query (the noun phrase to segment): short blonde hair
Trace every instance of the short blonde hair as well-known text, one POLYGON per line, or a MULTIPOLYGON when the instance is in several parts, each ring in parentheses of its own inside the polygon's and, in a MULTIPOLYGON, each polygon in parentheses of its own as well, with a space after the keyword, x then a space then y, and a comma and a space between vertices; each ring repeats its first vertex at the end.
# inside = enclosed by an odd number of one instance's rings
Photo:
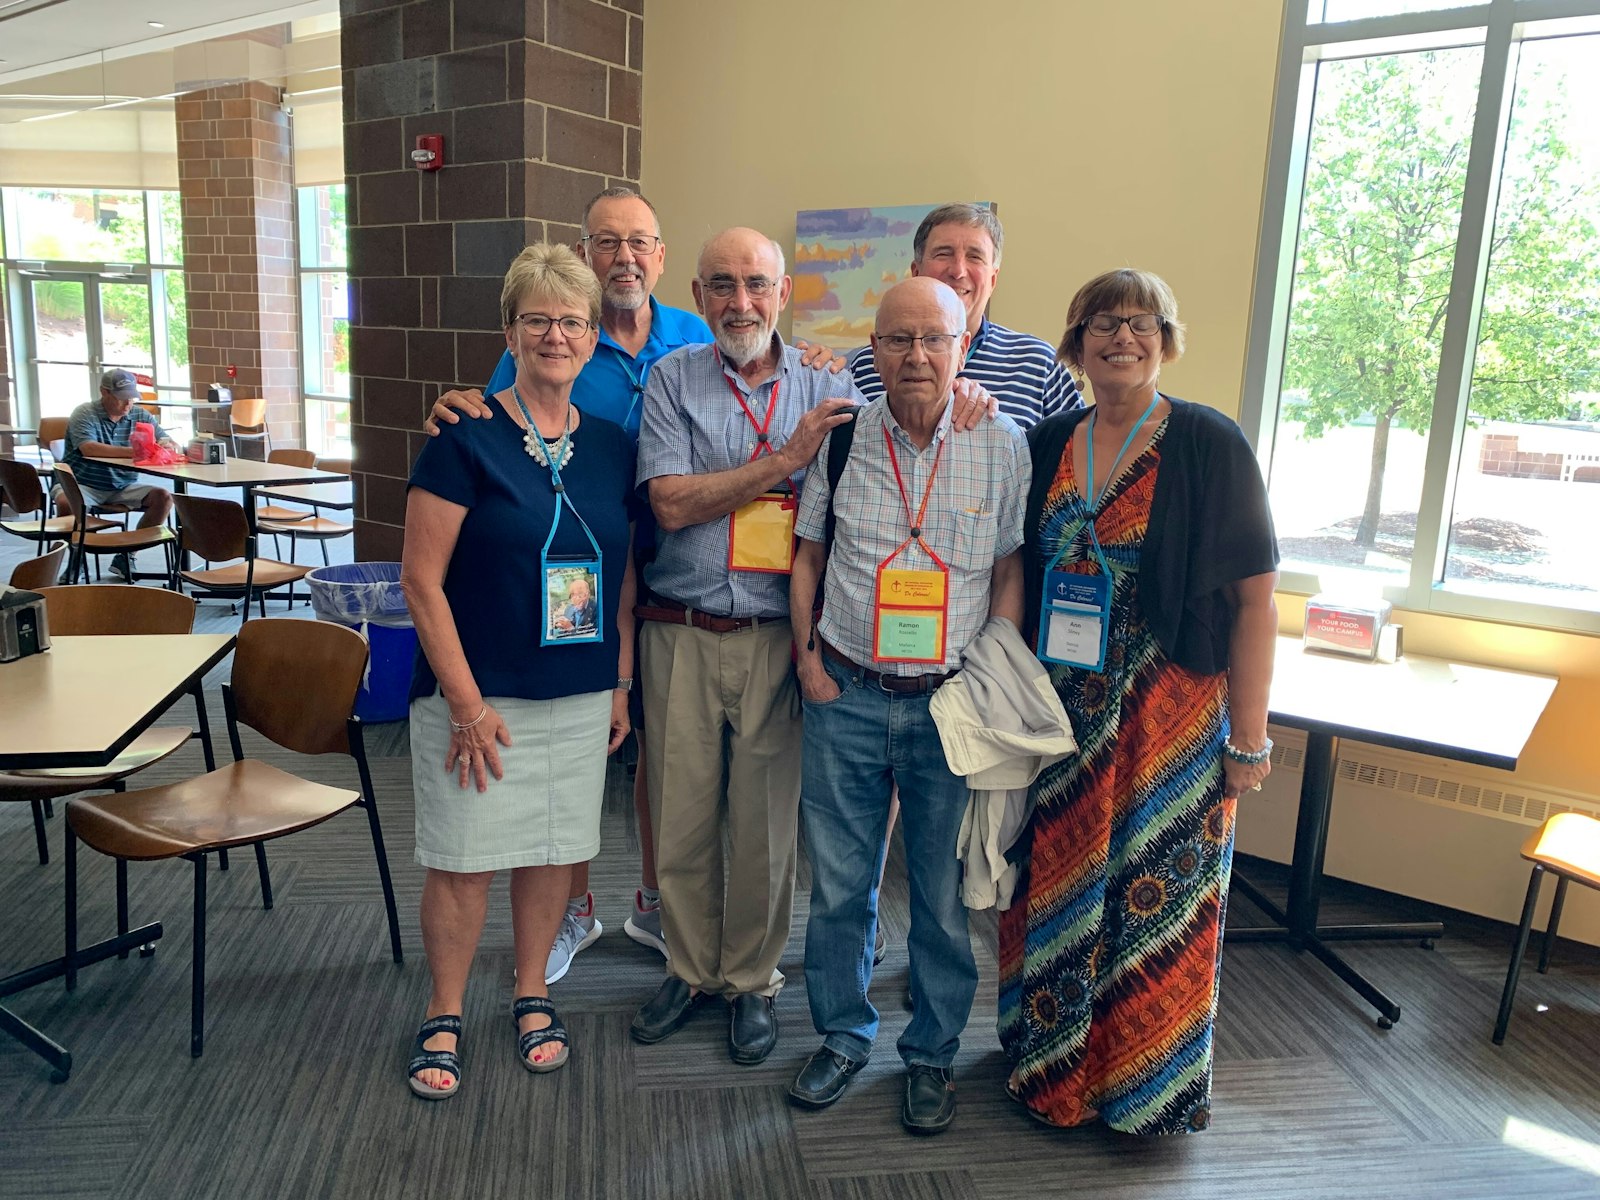
POLYGON ((502 326, 509 327, 516 317, 519 304, 526 298, 550 299, 587 307, 591 324, 598 327, 601 313, 601 287, 592 269, 567 245, 538 243, 526 247, 513 261, 505 277, 501 298, 502 326))
POLYGON ((1076 372, 1082 372, 1084 323, 1093 315, 1123 306, 1134 307, 1162 316, 1163 362, 1175 361, 1183 354, 1185 343, 1185 327, 1179 319, 1177 302, 1171 288, 1158 275, 1137 269, 1123 268, 1102 273, 1082 286, 1071 301, 1066 318, 1066 329, 1057 351, 1057 359, 1076 372))

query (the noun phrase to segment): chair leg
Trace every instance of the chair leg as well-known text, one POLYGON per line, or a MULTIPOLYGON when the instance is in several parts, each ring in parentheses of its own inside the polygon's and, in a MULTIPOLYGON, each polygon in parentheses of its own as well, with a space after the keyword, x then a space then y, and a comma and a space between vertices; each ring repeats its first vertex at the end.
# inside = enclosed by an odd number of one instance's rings
POLYGON ((264 910, 270 911, 273 907, 273 898, 267 857, 264 843, 256 842, 254 846, 256 860, 264 910))
POLYGON ((218 856, 219 870, 224 871, 229 871, 229 859, 227 849, 218 850, 218 856))
MULTIPOLYGON (((211 741, 208 714, 206 709, 202 683, 197 682, 193 693, 197 707, 198 730, 196 735, 201 742, 207 773, 217 770, 211 741)), ((223 852, 223 861, 225 861, 225 852, 223 852)))
MULTIPOLYGON (((117 917, 117 929, 119 936, 129 931, 128 875, 127 860, 118 857, 115 861, 117 917)), ((127 950, 123 950, 118 956, 122 961, 129 957, 127 950)))
POLYGON ((46 802, 35 800, 31 804, 37 854, 40 865, 49 865, 49 854, 47 834, 45 823, 45 806, 46 802))
POLYGON ((398 964, 403 963, 403 955, 398 924, 397 911, 388 859, 376 805, 370 797, 362 801, 362 806, 366 809, 384 896, 389 927, 393 960, 398 964))
POLYGON ((328 550, 328 543, 330 539, 324 537, 318 540, 325 566, 331 565, 328 550))
POLYGON ((1516 940, 1513 950, 1492 1040, 1497 1045, 1503 1044, 1519 979, 1522 960, 1527 944, 1545 868, 1539 864, 1534 864, 1516 940))
POLYGON ((47 798, 42 801, 44 813, 46 819, 53 819, 55 815, 53 799, 47 798))
POLYGON ((191 1057, 200 1057, 203 1051, 206 898, 207 883, 205 854, 196 854, 194 858, 194 920, 192 976, 191 1057))
POLYGON ((1558 873, 1556 889, 1549 918, 1542 943, 1538 969, 1541 974, 1548 973, 1550 958, 1556 939, 1569 880, 1567 876, 1558 873))
POLYGON ((71 991, 76 987, 76 956, 78 940, 77 921, 77 839, 69 820, 65 829, 66 853, 65 878, 65 922, 64 981, 66 990, 71 991))

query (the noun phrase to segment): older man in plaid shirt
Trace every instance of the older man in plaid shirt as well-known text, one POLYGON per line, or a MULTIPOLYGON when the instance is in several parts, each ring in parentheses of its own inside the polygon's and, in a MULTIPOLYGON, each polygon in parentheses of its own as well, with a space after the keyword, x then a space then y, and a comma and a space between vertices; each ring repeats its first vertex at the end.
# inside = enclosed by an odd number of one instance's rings
POLYGON ((938 1133, 949 1125, 955 1106, 951 1069, 977 984, 955 850, 968 786, 949 769, 928 705, 933 692, 959 667, 963 650, 991 615, 1023 623, 1023 509, 1032 470, 1024 434, 1004 415, 964 435, 951 437, 952 385, 971 337, 961 301, 944 283, 917 277, 890 288, 878 308, 872 345, 887 395, 860 410, 836 496, 829 494, 826 441, 808 477, 796 529, 801 540, 792 575, 790 604, 805 717, 801 813, 814 878, 804 960, 811 1014, 824 1040, 790 1087, 791 1100, 803 1107, 823 1108, 837 1100, 869 1056, 879 1018, 868 997, 876 919, 878 871, 892 787, 899 785, 911 900, 910 955, 914 1015, 897 1046, 908 1070, 901 1116, 912 1133, 938 1133), (814 630, 810 616, 826 558, 825 604, 814 630), (830 506, 837 522, 831 547, 823 546, 830 506))

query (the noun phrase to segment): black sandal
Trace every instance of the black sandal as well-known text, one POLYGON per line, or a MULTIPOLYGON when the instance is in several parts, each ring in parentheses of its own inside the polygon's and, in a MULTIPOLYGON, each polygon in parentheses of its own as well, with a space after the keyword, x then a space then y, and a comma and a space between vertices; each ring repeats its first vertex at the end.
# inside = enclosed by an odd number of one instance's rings
POLYGON ((441 1100, 452 1096, 459 1088, 461 1080, 459 1049, 463 1022, 459 1015, 440 1015, 424 1020, 414 1041, 414 1055, 408 1066, 408 1084, 416 1095, 429 1100, 441 1100), (450 1072, 454 1080, 448 1088, 436 1088, 421 1082, 417 1077, 419 1071, 434 1069, 450 1072), (441 1033, 455 1034, 458 1044, 455 1050, 428 1050, 423 1047, 427 1040, 441 1033))
POLYGON ((514 1029, 518 1029, 518 1050, 522 1065, 530 1071, 540 1073, 553 1071, 565 1065, 570 1053, 568 1034, 549 998, 526 996, 515 999, 512 1006, 514 1029), (555 1058, 536 1063, 527 1056, 535 1049, 553 1042, 562 1044, 562 1050, 555 1058), (519 1019, 537 1013, 547 1015, 549 1022, 548 1026, 526 1032, 520 1032, 519 1019))

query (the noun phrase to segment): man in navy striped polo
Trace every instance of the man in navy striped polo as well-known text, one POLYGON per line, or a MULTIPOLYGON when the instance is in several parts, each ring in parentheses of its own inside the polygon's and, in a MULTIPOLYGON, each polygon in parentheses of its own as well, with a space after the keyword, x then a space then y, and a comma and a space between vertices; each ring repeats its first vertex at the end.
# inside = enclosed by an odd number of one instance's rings
MULTIPOLYGON (((966 203, 953 203, 936 208, 923 219, 914 236, 913 276, 928 276, 949 285, 964 302, 972 343, 958 376, 979 383, 998 400, 999 409, 1026 430, 1049 416, 1081 406, 1082 401, 1070 372, 1056 360, 1055 349, 1042 339, 1003 327, 985 317, 986 307, 997 283, 1003 248, 1003 228, 991 209, 966 203)), ((858 388, 869 401, 880 398, 886 390, 873 363, 871 347, 863 347, 850 357, 850 368, 858 388)))

